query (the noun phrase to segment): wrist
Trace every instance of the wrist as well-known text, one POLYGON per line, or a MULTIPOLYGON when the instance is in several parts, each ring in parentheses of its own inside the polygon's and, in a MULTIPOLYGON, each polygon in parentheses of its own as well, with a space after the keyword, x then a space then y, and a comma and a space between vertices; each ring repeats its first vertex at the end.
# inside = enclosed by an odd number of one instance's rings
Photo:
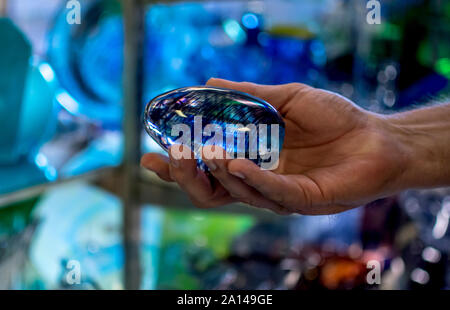
POLYGON ((401 153, 400 158, 404 167, 403 171, 399 177, 398 184, 401 189, 414 188, 428 188, 449 185, 450 175, 448 147, 445 141, 449 141, 449 137, 445 137, 448 124, 439 121, 438 115, 424 115, 425 110, 414 111, 385 116, 382 117, 384 125, 388 132, 397 143, 398 147, 397 150, 401 153))

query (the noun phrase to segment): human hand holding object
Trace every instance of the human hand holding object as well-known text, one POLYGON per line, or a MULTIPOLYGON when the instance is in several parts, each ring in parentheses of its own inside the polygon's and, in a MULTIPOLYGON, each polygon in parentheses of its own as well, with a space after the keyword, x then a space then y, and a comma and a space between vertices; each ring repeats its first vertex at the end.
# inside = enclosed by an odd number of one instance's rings
POLYGON ((364 110, 345 98, 336 94, 297 83, 273 86, 234 82, 218 79, 210 79, 207 85, 233 89, 251 94, 268 102, 278 110, 285 122, 285 139, 278 166, 274 171, 263 170, 247 159, 218 159, 204 160, 216 181, 212 184, 205 173, 197 168, 196 159, 176 159, 169 154, 169 158, 161 154, 149 153, 142 156, 141 165, 154 172, 164 180, 177 183, 189 196, 192 202, 199 207, 208 208, 239 201, 258 207, 269 209, 280 214, 296 213, 314 215, 338 213, 398 192, 407 188, 430 187, 450 184, 450 165, 446 161, 450 160, 450 106, 446 105, 387 116, 373 113, 364 110))

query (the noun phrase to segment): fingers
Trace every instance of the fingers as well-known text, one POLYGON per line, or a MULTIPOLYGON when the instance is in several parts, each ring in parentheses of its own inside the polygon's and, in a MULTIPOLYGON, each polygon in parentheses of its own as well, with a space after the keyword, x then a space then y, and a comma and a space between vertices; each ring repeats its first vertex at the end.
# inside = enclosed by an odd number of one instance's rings
POLYGON ((281 85, 263 85, 247 82, 235 82, 222 79, 214 78, 208 79, 207 85, 212 86, 219 87, 228 88, 236 90, 247 93, 260 98, 268 102, 278 109, 289 101, 295 94, 299 89, 310 88, 307 85, 298 83, 285 84, 281 85))
MULTIPOLYGON (((213 189, 208 178, 204 172, 198 169, 193 153, 189 150, 190 157, 186 158, 175 159, 170 149, 169 151, 169 157, 160 154, 152 153, 145 154, 141 159, 141 166, 154 172, 162 179, 169 182, 176 182, 188 195, 193 204, 201 208, 208 208, 215 207, 231 203, 236 202, 220 184, 215 186, 213 189)), ((178 144, 172 147, 180 147, 178 144)))
MULTIPOLYGON (((253 188, 246 184, 239 178, 228 173, 227 164, 230 160, 223 159, 207 159, 203 156, 205 164, 209 167, 211 173, 229 193, 232 198, 256 207, 268 209, 280 214, 289 214, 292 212, 289 212, 281 206, 266 198, 253 188)), ((225 151, 221 149, 224 154, 222 158, 225 158, 225 151)), ((207 149, 208 147, 203 148, 207 149)))
POLYGON ((170 163, 169 168, 170 177, 177 182, 182 189, 186 192, 191 200, 197 207, 204 208, 210 208, 231 203, 235 201, 222 186, 213 188, 208 178, 204 172, 197 168, 197 163, 193 153, 189 150, 191 156, 178 157, 180 156, 175 156, 174 150, 178 148, 183 152, 183 146, 175 145, 169 149, 169 159, 170 163))
POLYGON ((261 169, 251 161, 244 159, 233 159, 228 165, 228 169, 229 173, 239 178, 248 185, 258 191, 263 196, 271 200, 277 204, 292 210, 296 209, 300 206, 308 205, 304 190, 286 176, 276 174, 270 171, 261 169))
POLYGON ((181 159, 177 160, 171 156, 169 158, 160 154, 149 153, 144 155, 141 160, 142 166, 156 173, 162 179, 171 182, 176 181, 188 195, 190 199, 197 207, 204 208, 215 207, 239 201, 258 207, 268 209, 280 214, 300 213, 306 215, 320 215, 340 213, 357 206, 338 205, 334 204, 329 205, 322 203, 316 196, 313 182, 309 182, 307 178, 300 179, 289 176, 278 175, 270 171, 262 170, 251 161, 243 159, 236 159, 230 160, 222 159, 204 160, 219 183, 213 188, 206 174, 197 168, 195 160, 192 153, 191 159, 181 159))
POLYGON ((342 205, 336 204, 324 199, 322 190, 318 188, 318 184, 307 177, 302 175, 290 176, 279 175, 271 171, 261 169, 251 161, 244 159, 234 159, 229 162, 228 167, 229 173, 243 180, 246 184, 255 189, 263 196, 290 211, 290 212, 299 213, 305 215, 321 215, 336 214, 353 208, 357 206, 342 205))
POLYGON ((170 177, 169 166, 169 158, 166 156, 160 154, 154 153, 147 153, 149 154, 144 154, 141 159, 141 166, 156 173, 160 178, 168 182, 173 182, 174 180, 170 177))
POLYGON ((278 214, 283 215, 292 214, 281 206, 265 198, 259 193, 254 189, 249 186, 243 182, 238 178, 228 173, 226 167, 226 160, 212 160, 207 163, 208 166, 210 166, 214 163, 217 168, 211 171, 213 175, 223 186, 230 194, 232 197, 238 201, 243 202, 252 206, 260 208, 268 209, 278 214))
POLYGON ((175 148, 183 149, 185 147, 178 145, 174 145, 169 150, 169 173, 171 178, 179 184, 181 188, 194 197, 209 196, 212 194, 212 188, 206 176, 197 169, 196 160, 193 153, 189 150, 188 156, 182 156, 178 158, 180 156, 174 156, 175 152, 175 148))
POLYGON ((304 215, 331 215, 338 214, 351 209, 358 207, 358 206, 337 205, 328 205, 330 206, 326 206, 314 208, 310 208, 306 211, 305 211, 304 215))

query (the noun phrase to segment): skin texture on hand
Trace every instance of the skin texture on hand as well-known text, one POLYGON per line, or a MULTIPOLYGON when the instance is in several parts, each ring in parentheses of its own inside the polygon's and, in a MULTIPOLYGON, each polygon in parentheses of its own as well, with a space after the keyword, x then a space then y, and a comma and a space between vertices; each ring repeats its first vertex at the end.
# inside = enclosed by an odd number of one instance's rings
POLYGON ((209 208, 239 201, 258 207, 268 209, 280 214, 289 214, 296 213, 308 215, 334 214, 350 209, 403 190, 407 186, 414 186, 409 168, 415 160, 412 155, 411 144, 405 136, 405 130, 399 119, 376 114, 363 110, 347 99, 336 94, 297 83, 274 86, 260 85, 245 82, 239 83, 218 79, 210 79, 208 85, 233 89, 245 92, 261 98, 273 105, 283 117, 286 127, 284 144, 282 149, 278 168, 272 171, 263 170, 247 159, 216 159, 205 161, 215 179, 212 185, 207 176, 196 167, 195 159, 184 159, 176 160, 169 154, 169 158, 159 154, 146 154, 142 157, 141 165, 157 173, 160 178, 170 182, 177 182, 188 195, 194 204, 202 208, 209 208))

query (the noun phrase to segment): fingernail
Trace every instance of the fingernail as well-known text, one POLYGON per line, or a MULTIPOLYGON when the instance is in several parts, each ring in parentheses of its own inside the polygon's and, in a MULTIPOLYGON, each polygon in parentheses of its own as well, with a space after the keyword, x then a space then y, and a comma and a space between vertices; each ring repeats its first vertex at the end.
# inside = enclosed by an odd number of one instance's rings
POLYGON ((245 179, 245 175, 241 174, 243 173, 237 172, 228 172, 231 174, 241 179, 245 179))
POLYGON ((217 169, 217 165, 214 162, 210 161, 206 161, 205 163, 211 171, 215 171, 217 169))
POLYGON ((178 168, 180 164, 179 161, 172 157, 171 156, 170 161, 171 165, 175 168, 178 168))

